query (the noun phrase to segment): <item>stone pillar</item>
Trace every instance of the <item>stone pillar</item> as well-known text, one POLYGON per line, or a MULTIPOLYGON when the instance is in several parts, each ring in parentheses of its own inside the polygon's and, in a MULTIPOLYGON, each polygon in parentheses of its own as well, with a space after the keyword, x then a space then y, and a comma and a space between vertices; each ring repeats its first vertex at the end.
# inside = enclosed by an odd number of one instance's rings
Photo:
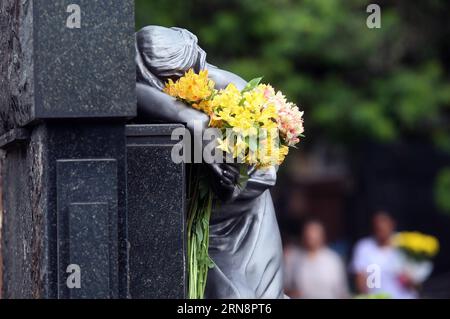
POLYGON ((124 132, 125 126, 114 123, 72 123, 63 121, 42 124, 26 129, 16 129, 10 132, 10 142, 1 144, 5 151, 5 157, 2 164, 3 212, 2 239, 3 269, 3 298, 77 298, 86 297, 110 298, 127 297, 126 270, 126 165, 124 132), (68 277, 67 266, 77 264, 81 272, 81 289, 68 289, 66 282, 68 277))
POLYGON ((136 115, 136 106, 134 94, 135 76, 133 59, 134 1, 114 0, 53 1, 49 0, 5 0, 0 5, 1 28, 0 47, 3 52, 0 63, 1 76, 0 89, 0 119, 1 145, 6 151, 3 163, 3 214, 2 241, 3 263, 3 297, 45 297, 49 298, 90 297, 114 298, 127 296, 126 269, 126 195, 125 120, 136 115), (68 265, 77 264, 81 271, 81 289, 69 289, 66 284, 68 265))
MULTIPOLYGON (((2 191, 1 238, 2 280, 2 298, 124 298, 132 296, 131 289, 136 297, 184 297, 184 255, 183 251, 184 189, 175 186, 173 202, 161 198, 152 205, 141 201, 147 189, 140 189, 138 185, 156 186, 148 182, 159 180, 163 185, 169 180, 157 175, 151 163, 168 172, 173 179, 180 179, 173 185, 184 185, 184 167, 158 161, 164 158, 168 162, 166 148, 153 147, 151 152, 127 144, 125 121, 136 116, 134 49, 134 0, 1 0, 0 7, 0 146, 4 151, 1 163, 2 191), (128 185, 133 191, 130 204, 133 208, 131 219, 132 226, 127 228, 127 152, 132 159, 128 175, 141 177, 140 181, 128 180, 128 185), (152 246, 140 246, 140 214, 149 228, 142 238, 160 241, 152 246), (155 260, 155 252, 166 247, 173 252, 170 256, 155 260), (167 262, 173 265, 166 270, 156 268, 167 262), (171 218, 177 215, 172 224, 166 220, 163 211, 171 218), (176 274, 172 282, 167 275, 168 269, 176 274), (147 275, 145 283, 137 282, 142 273, 147 275), (138 156, 150 156, 148 161, 136 161, 138 156), (81 288, 73 287, 81 273, 81 288), (163 234, 176 234, 175 238, 166 238, 163 234), (146 262, 152 262, 152 268, 147 269, 146 262), (128 269, 129 259, 133 268, 128 269), (67 286, 68 277, 72 284, 67 286)), ((151 196, 163 195, 153 191, 151 196)))
POLYGON ((181 125, 130 125, 126 127, 127 145, 127 179, 128 201, 129 254, 129 289, 131 298, 186 298, 186 290, 185 221, 184 213, 185 209, 185 167, 181 164, 175 164, 171 159, 172 146, 179 141, 171 141, 171 132, 181 125))

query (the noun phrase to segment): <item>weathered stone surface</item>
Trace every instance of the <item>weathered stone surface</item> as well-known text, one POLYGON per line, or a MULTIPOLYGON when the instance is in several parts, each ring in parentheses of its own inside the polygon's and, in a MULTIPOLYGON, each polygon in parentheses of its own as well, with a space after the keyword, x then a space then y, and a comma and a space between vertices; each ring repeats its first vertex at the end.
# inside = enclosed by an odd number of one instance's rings
POLYGON ((32 57, 33 53, 33 1, 29 0, 2 0, 0 3, 0 134, 5 132, 21 123, 25 123, 29 122, 32 116, 32 111, 34 103, 34 74, 32 57))
POLYGON ((134 94, 135 79, 134 64, 134 2, 129 0, 73 0, 69 1, 37 0, 3 0, 0 5, 0 49, 2 53, 0 60, 0 134, 14 127, 25 125, 37 119, 60 118, 98 118, 133 117, 136 113, 136 106, 134 94), (67 11, 68 4, 78 4, 81 9, 81 28, 67 28, 66 21, 70 15, 67 11))
POLYGON ((127 127, 127 154, 128 226, 129 256, 129 285, 131 298, 184 298, 186 289, 185 226, 185 173, 184 164, 175 164, 171 159, 172 145, 178 141, 170 141, 171 130, 183 126, 177 125, 133 125, 127 127))
POLYGON ((41 298, 46 296, 46 287, 48 283, 47 270, 48 257, 46 253, 47 247, 45 227, 46 209, 48 202, 48 189, 44 186, 48 183, 47 156, 48 152, 43 142, 46 138, 46 130, 42 127, 36 129, 27 142, 23 143, 18 143, 7 149, 1 162, 2 176, 2 194, 3 206, 1 243, 3 264, 3 277, 2 298, 41 298))
POLYGON ((30 138, 30 134, 28 129, 22 128, 17 128, 11 130, 4 134, 0 136, 0 148, 4 149, 11 145, 25 141, 29 139, 30 138))
POLYGON ((72 297, 125 298, 128 293, 127 287, 126 214, 125 131, 124 124, 102 123, 64 123, 39 125, 33 129, 29 140, 7 146, 2 164, 3 220, 2 228, 3 288, 3 298, 43 298, 72 297), (93 244, 109 247, 108 256, 83 255, 80 264, 86 266, 87 291, 58 294, 58 283, 64 284, 63 277, 57 278, 68 265, 71 253, 77 254, 84 249, 93 249, 93 244), (60 174, 60 188, 58 188, 58 175, 57 162, 69 160, 79 163, 100 161, 99 166, 89 167, 82 167, 79 173, 69 176, 75 170, 65 169, 60 174), (92 207, 80 207, 83 203, 93 204, 106 203, 108 207, 108 219, 102 209, 93 211, 92 207), (103 278, 108 275, 108 287, 92 285, 95 278, 103 278), (58 218, 72 217, 72 235, 70 225, 62 223, 58 230, 58 218), (107 228, 108 236, 100 236, 107 228), (91 267, 91 263, 99 262, 95 267, 91 267), (66 243, 72 243, 72 247, 67 247, 66 243), (89 236, 96 232, 99 236, 89 236), (77 190, 77 185, 83 189, 77 190))

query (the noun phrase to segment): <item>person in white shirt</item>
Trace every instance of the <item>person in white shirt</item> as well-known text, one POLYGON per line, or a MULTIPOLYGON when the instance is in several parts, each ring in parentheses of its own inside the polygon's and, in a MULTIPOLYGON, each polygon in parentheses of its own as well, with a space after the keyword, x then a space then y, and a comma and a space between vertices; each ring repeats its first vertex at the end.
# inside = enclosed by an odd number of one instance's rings
POLYGON ((352 271, 355 275, 355 285, 356 289, 359 294, 384 294, 394 299, 406 299, 415 298, 416 294, 411 280, 404 275, 402 263, 403 259, 400 252, 390 243, 395 230, 395 221, 386 211, 379 211, 374 214, 372 220, 373 236, 361 239, 356 245, 354 249, 353 258, 350 266, 352 271))
POLYGON ((285 263, 285 286, 286 294, 292 298, 319 299, 330 299, 347 298, 349 295, 346 274, 344 265, 339 255, 325 246, 325 234, 323 225, 317 221, 310 221, 305 224, 302 235, 302 249, 290 247, 285 263))

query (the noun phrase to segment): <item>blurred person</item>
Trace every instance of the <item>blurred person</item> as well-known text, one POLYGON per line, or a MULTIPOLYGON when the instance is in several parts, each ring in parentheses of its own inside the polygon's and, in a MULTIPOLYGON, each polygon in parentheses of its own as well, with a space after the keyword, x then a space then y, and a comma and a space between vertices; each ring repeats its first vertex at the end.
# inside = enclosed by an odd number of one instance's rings
POLYGON ((396 223, 392 216, 387 211, 376 211, 372 218, 372 236, 359 240, 354 249, 353 259, 350 266, 352 271, 355 275, 355 288, 359 294, 387 294, 390 298, 397 299, 408 299, 415 298, 416 294, 413 283, 403 272, 403 259, 401 253, 392 245, 392 238, 395 233, 396 223), (372 276, 379 276, 378 280, 372 276), (370 284, 371 279, 375 280, 370 284))
POLYGON ((286 293, 292 298, 319 299, 332 299, 347 298, 349 295, 347 281, 344 264, 338 254, 328 248, 325 244, 325 231, 323 226, 319 221, 311 220, 304 224, 301 241, 301 247, 294 250, 290 248, 285 267, 286 289, 286 293))

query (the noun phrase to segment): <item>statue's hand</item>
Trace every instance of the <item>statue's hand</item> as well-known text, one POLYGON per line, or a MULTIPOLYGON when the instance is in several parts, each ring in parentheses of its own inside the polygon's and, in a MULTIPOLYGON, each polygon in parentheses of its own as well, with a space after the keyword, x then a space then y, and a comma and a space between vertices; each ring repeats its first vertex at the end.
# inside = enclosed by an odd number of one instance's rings
POLYGON ((220 164, 213 163, 215 164, 210 164, 206 165, 210 168, 211 183, 214 192, 221 201, 225 202, 229 202, 234 200, 240 193, 239 189, 237 185, 239 178, 240 173, 238 168, 232 165, 224 163, 220 164))

